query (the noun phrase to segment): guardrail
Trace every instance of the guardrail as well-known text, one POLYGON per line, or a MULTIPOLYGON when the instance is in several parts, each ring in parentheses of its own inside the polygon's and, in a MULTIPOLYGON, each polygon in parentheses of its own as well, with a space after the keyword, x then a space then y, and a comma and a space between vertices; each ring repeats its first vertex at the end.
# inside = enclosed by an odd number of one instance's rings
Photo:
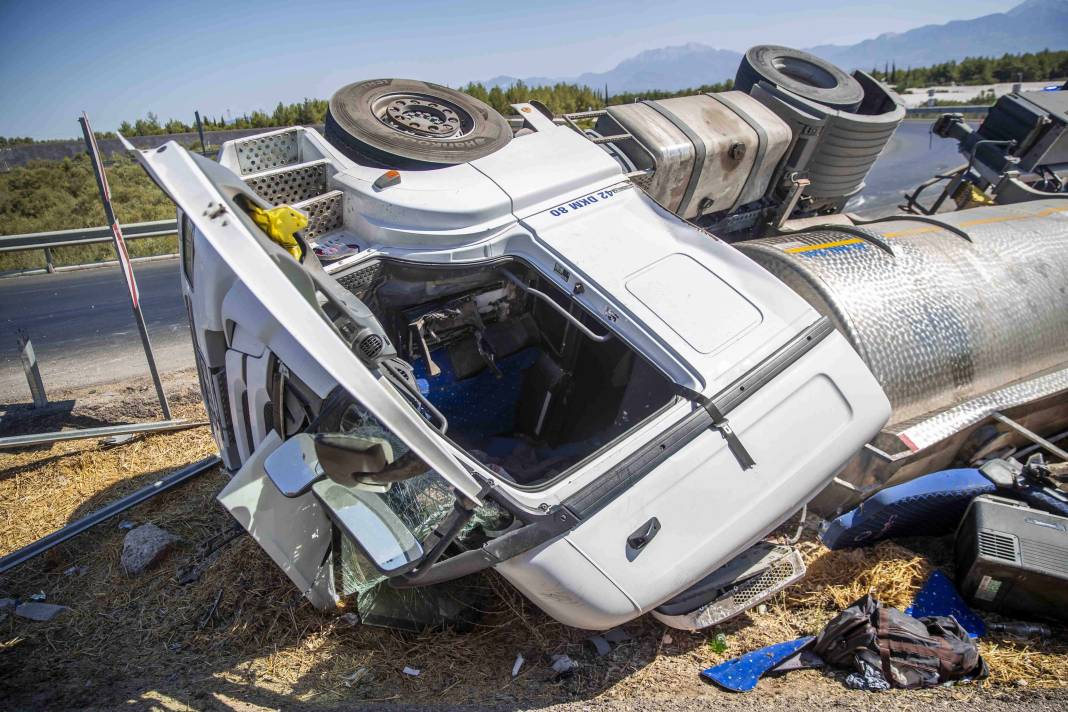
POLYGON ((970 105, 968 106, 926 106, 910 107, 906 109, 906 115, 922 115, 941 114, 958 113, 966 115, 986 115, 990 110, 992 106, 982 106, 970 105))
MULTIPOLYGON (((47 272, 55 272, 51 250, 56 247, 111 242, 113 238, 110 226, 0 236, 0 252, 44 250, 47 272)), ((177 234, 178 228, 176 219, 149 222, 122 224, 123 237, 128 240, 171 235, 177 234)))

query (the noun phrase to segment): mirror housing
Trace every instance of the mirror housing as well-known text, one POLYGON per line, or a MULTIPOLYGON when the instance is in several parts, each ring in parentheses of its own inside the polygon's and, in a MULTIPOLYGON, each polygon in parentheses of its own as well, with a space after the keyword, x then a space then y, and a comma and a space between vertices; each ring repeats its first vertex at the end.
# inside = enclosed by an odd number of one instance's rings
POLYGON ((326 475, 320 464, 313 436, 305 433, 299 433, 284 442, 265 459, 264 468, 277 489, 286 497, 298 497, 307 492, 315 482, 326 475))
POLYGON ((329 475, 354 485, 359 483, 360 476, 382 472, 393 463, 393 451, 389 442, 381 438, 368 438, 339 433, 300 433, 288 439, 266 458, 264 465, 267 474, 281 493, 288 497, 298 497, 309 491, 314 483, 329 475))
POLYGON ((333 522, 341 529, 343 533, 355 542, 366 557, 379 572, 388 576, 399 575, 412 568, 422 559, 424 552, 422 546, 408 527, 386 503, 380 495, 359 488, 347 487, 329 479, 323 479, 312 484, 312 491, 321 502, 333 522))

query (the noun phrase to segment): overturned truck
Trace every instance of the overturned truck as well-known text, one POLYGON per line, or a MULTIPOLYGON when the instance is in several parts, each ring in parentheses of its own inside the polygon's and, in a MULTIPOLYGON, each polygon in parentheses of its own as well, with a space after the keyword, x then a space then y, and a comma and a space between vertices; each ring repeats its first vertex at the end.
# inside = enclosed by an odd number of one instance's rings
POLYGON ((402 623, 450 616, 432 591, 491 567, 555 619, 580 628, 607 629, 649 612, 677 628, 701 628, 743 611, 804 573, 796 550, 764 538, 808 504, 827 516, 888 484, 1004 445, 1020 434, 991 419, 1010 411, 1031 429, 1050 433, 1068 425, 1068 206, 1055 162, 1015 171, 1008 142, 978 155, 963 123, 943 122, 973 159, 951 179, 947 212, 915 210, 872 222, 843 212, 905 114, 894 93, 861 71, 851 76, 807 53, 764 45, 747 52, 733 91, 637 103, 557 117, 536 102, 516 104, 510 120, 466 95, 429 83, 388 79, 352 83, 333 95, 324 133, 298 126, 227 142, 215 163, 170 144, 138 154, 146 169, 180 207, 182 281, 204 397, 221 454, 233 477, 218 498, 314 604, 326 608, 353 594, 365 622, 402 623), (979 156, 1005 174, 980 172, 979 156))

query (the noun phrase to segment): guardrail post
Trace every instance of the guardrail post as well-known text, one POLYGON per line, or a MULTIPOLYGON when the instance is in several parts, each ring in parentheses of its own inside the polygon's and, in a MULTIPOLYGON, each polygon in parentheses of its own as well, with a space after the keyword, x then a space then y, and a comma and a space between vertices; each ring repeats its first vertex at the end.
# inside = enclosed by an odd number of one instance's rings
POLYGON ((208 150, 204 132, 201 118, 198 110, 195 110, 195 118, 201 144, 201 151, 202 155, 207 156, 208 154, 208 150))
POLYGON ((52 273, 56 273, 52 251, 50 247, 44 247, 43 250, 46 263, 46 271, 51 274, 52 273))
POLYGON ((32 343, 25 331, 19 330, 17 334, 20 355, 35 408, 45 408, 48 403, 42 378, 39 369, 32 343))

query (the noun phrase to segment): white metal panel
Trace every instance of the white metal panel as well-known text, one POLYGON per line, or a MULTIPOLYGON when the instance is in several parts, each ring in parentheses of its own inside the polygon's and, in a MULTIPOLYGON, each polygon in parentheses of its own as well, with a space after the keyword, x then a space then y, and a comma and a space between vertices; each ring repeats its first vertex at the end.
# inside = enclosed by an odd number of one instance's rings
POLYGON ((818 318, 816 312, 798 295, 735 249, 669 213, 628 182, 596 193, 594 203, 572 200, 523 221, 535 233, 536 239, 574 268, 579 280, 618 300, 619 307, 630 312, 636 321, 650 326, 664 345, 702 373, 706 393, 718 391, 818 318), (671 253, 688 256, 736 291, 750 306, 743 306, 743 313, 754 307, 763 315, 760 324, 737 337, 728 347, 705 355, 665 325, 657 330, 655 325, 705 319, 706 328, 716 333, 721 320, 735 321, 733 314, 717 313, 714 304, 677 302, 669 314, 664 303, 657 313, 626 289, 628 280, 671 253))
POLYGON ((617 589, 644 613, 689 587, 770 532, 820 491, 855 451, 876 434, 889 415, 889 405, 878 384, 843 337, 835 332, 729 415, 733 428, 757 464, 743 472, 719 432, 709 429, 566 536, 531 555, 523 556, 496 568, 553 617, 580 628, 607 629, 634 617, 617 603, 617 589), (661 530, 637 556, 628 556, 626 538, 654 516, 661 521, 661 530), (599 570, 603 579, 577 568, 573 549, 599 570), (567 581, 569 596, 551 595, 555 581, 567 581))
POLYGON ((429 466, 472 500, 479 503, 480 485, 457 460, 446 443, 406 401, 375 378, 351 351, 292 279, 300 278, 291 256, 261 233, 233 201, 233 196, 248 193, 244 184, 228 170, 206 159, 189 153, 174 141, 157 149, 138 153, 139 160, 194 223, 251 293, 276 320, 278 329, 286 331, 332 376, 385 426, 406 442, 429 466))
POLYGON ((310 492, 295 498, 288 498, 280 493, 267 475, 264 466, 265 460, 282 442, 276 432, 271 431, 261 445, 227 484, 217 498, 309 600, 319 609, 332 608, 336 603, 332 562, 326 554, 331 544, 332 526, 320 504, 310 492))
POLYGON ((626 283, 626 288, 678 335, 697 351, 703 354, 714 353, 759 324, 763 317, 759 309, 714 273, 686 254, 673 254, 658 261, 629 278, 626 283))
POLYGON ((241 461, 246 461, 254 449, 256 443, 250 442, 246 428, 247 420, 244 406, 247 389, 244 378, 245 355, 238 351, 232 350, 227 350, 225 360, 228 395, 232 422, 236 425, 234 434, 241 461))
POLYGON ((514 140, 500 150, 469 164, 490 178, 510 197, 513 211, 517 217, 521 218, 539 211, 570 195, 578 196, 622 179, 622 172, 618 163, 603 149, 569 128, 561 126, 554 126, 514 140))

